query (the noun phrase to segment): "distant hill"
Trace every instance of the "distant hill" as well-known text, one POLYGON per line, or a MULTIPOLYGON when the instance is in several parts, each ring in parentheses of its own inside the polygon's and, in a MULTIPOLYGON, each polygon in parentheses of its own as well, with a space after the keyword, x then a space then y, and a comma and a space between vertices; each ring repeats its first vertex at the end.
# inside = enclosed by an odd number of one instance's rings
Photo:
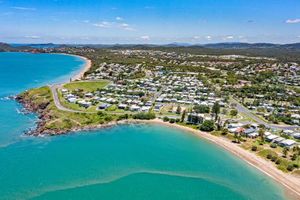
POLYGON ((246 43, 218 43, 214 44, 210 44, 202 45, 204 47, 209 48, 213 48, 232 49, 249 49, 268 48, 273 48, 290 49, 296 49, 300 50, 300 43, 286 44, 281 44, 263 43, 252 43, 254 44, 246 43))
POLYGON ((58 48, 62 46, 63 45, 51 43, 39 44, 17 44, 13 43, 15 44, 9 44, 13 47, 28 47, 40 49, 45 48, 58 48))
POLYGON ((232 49, 238 49, 255 48, 273 48, 280 47, 280 45, 268 43, 256 43, 252 44, 248 43, 217 43, 213 44, 208 44, 202 45, 203 47, 210 48, 215 48, 232 49))
POLYGON ((283 61, 287 61, 300 62, 300 43, 288 44, 255 43, 254 44, 248 43, 225 43, 207 44, 191 45, 184 43, 173 43, 164 45, 146 44, 79 44, 51 44, 53 43, 45 44, 31 44, 15 45, 11 45, 4 43, 0 43, 0 51, 31 51, 35 49, 46 48, 78 47, 77 48, 84 47, 98 49, 125 49, 148 50, 160 50, 170 52, 184 53, 212 55, 237 55, 254 56, 273 57, 283 61))
POLYGON ((14 50, 14 48, 8 44, 4 43, 0 43, 0 51, 10 51, 14 50))

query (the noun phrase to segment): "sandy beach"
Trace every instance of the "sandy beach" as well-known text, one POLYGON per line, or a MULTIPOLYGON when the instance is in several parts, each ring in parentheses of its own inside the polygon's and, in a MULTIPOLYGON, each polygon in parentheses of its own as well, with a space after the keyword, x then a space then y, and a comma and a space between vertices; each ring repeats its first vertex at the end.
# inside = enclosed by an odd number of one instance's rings
MULTIPOLYGON (((89 130, 109 127, 120 124, 135 123, 146 123, 159 124, 164 126, 168 126, 174 128, 180 129, 187 132, 192 133, 199 137, 203 138, 223 148, 242 159, 252 166, 259 170, 273 179, 280 184, 285 188, 286 196, 291 199, 300 199, 300 178, 299 178, 287 173, 285 173, 276 168, 272 163, 242 148, 237 144, 235 144, 225 138, 219 137, 187 127, 176 124, 170 124, 169 122, 165 122, 159 119, 152 120, 125 120, 117 122, 113 122, 105 125, 98 125, 100 126, 82 128, 71 130, 74 132, 81 130, 89 130)), ((81 56, 73 55, 71 56, 77 56, 86 61, 84 68, 76 75, 72 77, 72 81, 77 80, 82 78, 85 72, 91 68, 91 60, 81 56)))
POLYGON ((86 57, 75 55, 71 55, 74 56, 78 57, 80 58, 84 60, 85 60, 85 64, 81 71, 78 74, 74 75, 71 79, 73 80, 71 81, 78 80, 79 80, 83 78, 85 72, 86 72, 91 68, 92 64, 91 60, 86 58, 86 57))
POLYGON ((225 138, 219 137, 203 132, 187 127, 182 126, 177 124, 170 124, 169 122, 165 122, 159 119, 156 119, 147 121, 141 120, 135 120, 131 121, 132 123, 136 122, 147 123, 151 123, 158 124, 175 128, 180 129, 187 132, 192 133, 199 137, 203 138, 223 148, 244 160, 249 164, 259 170, 273 179, 280 184, 286 189, 285 192, 287 197, 291 199, 300 199, 300 179, 290 174, 285 173, 276 168, 273 164, 246 150, 233 143, 225 138))

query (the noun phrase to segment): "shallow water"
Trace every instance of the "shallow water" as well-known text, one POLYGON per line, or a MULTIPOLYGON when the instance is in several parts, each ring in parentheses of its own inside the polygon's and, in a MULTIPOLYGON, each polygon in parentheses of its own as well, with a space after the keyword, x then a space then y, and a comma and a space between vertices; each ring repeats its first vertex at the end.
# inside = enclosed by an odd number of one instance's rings
POLYGON ((7 98, 8 96, 17 94, 27 89, 45 85, 47 84, 63 82, 64 81, 68 81, 71 76, 79 72, 85 62, 85 61, 77 57, 57 54, 42 54, 20 53, 0 53, 0 112, 0 147, 5 146, 23 138, 20 136, 23 131, 34 126, 35 115, 28 115, 24 116, 19 113, 21 109, 17 103, 7 98))
MULTIPOLYGON (((123 125, 101 130, 86 132, 82 132, 62 136, 37 138, 22 136, 22 131, 34 125, 35 115, 23 115, 18 113, 19 105, 13 101, 2 99, 0 103, 0 199, 101 199, 246 199, 284 199, 282 188, 268 177, 226 151, 195 136, 173 128, 156 125, 123 125)), ((25 89, 56 81, 61 81, 74 72, 78 71, 83 62, 78 58, 60 55, 12 54, 0 53, 0 65, 6 75, 0 74, 0 81, 1 95, 5 96, 17 93, 25 89), (26 77, 22 74, 27 65, 32 65, 26 73, 26 77), (3 63, 7 66, 11 66, 9 70, 5 70, 3 63), (47 66, 42 71, 39 66, 47 66), (19 79, 8 78, 13 75, 19 79), (2 83, 3 79, 11 83, 2 83), (14 66, 9 62, 15 62, 14 66)))

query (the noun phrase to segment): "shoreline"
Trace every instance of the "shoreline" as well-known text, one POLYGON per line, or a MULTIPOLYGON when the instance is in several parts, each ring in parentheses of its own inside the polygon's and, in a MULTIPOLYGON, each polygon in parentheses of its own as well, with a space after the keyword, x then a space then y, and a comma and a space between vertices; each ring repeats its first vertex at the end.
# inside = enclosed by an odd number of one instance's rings
POLYGON ((70 78, 72 82, 73 81, 80 80, 83 78, 85 72, 89 71, 92 66, 92 61, 89 59, 83 56, 73 54, 63 53, 50 53, 53 54, 57 54, 71 56, 79 58, 85 61, 84 66, 80 69, 78 73, 74 75, 70 78))
POLYGON ((83 59, 85 62, 84 66, 80 71, 79 73, 71 77, 71 81, 81 80, 84 76, 85 72, 89 71, 92 66, 92 64, 91 60, 85 57, 77 55, 67 54, 70 55, 83 59))
POLYGON ((170 124, 169 122, 165 122, 159 119, 153 119, 155 120, 143 121, 139 121, 135 120, 136 123, 141 123, 156 124, 170 127, 179 129, 183 131, 188 132, 198 137, 206 140, 226 150, 244 161, 253 167, 271 178, 277 183, 283 186, 285 196, 291 199, 300 199, 300 179, 290 174, 285 173, 276 168, 273 164, 262 158, 242 148, 226 139, 203 132, 187 127, 176 124, 170 124))
MULTIPOLYGON (((59 135, 68 133, 72 133, 80 131, 88 131, 112 127, 116 125, 141 123, 139 124, 158 124, 163 126, 167 126, 172 128, 176 128, 195 135, 200 138, 204 139, 226 150, 230 153, 245 161, 247 163, 271 178, 283 187, 285 196, 291 199, 300 199, 300 179, 290 174, 283 172, 276 168, 273 164, 266 160, 240 147, 236 144, 234 144, 230 141, 225 139, 226 138, 219 137, 187 127, 176 124, 171 124, 168 122, 164 122, 158 118, 153 120, 129 120, 113 121, 108 123, 91 126, 73 128, 70 130, 65 130, 61 132, 56 132, 56 134, 48 134, 51 135, 59 135)), ((70 79, 73 81, 80 79, 84 76, 84 73, 90 69, 92 65, 91 60, 82 56, 70 54, 63 54, 65 55, 74 56, 83 59, 85 63, 81 70, 75 75, 70 79)), ((42 136, 48 133, 34 135, 37 136, 42 136)))
POLYGON ((71 130, 67 133, 71 134, 80 131, 89 131, 100 130, 105 128, 109 128, 120 125, 133 124, 154 124, 182 130, 187 133, 192 134, 213 144, 218 146, 244 161, 249 165, 253 167, 261 172, 266 175, 281 186, 282 186, 284 194, 288 199, 295 200, 300 198, 300 179, 290 174, 283 172, 276 168, 273 164, 257 155, 255 155, 251 152, 246 150, 226 139, 221 137, 215 136, 205 132, 176 124, 172 124, 168 122, 165 122, 157 118, 152 120, 142 120, 130 119, 118 121, 113 121, 108 123, 95 126, 89 126, 81 128, 75 128, 71 130))

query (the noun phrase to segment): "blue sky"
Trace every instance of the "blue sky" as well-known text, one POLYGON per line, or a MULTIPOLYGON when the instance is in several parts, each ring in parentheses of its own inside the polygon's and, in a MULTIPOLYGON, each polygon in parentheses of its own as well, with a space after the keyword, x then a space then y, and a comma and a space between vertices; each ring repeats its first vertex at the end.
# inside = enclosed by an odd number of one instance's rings
POLYGON ((300 42, 300 0, 154 0, 47 0, 0 0, 0 41, 13 43, 42 43, 46 42, 63 43, 102 43, 106 44, 117 43, 148 43, 163 44, 175 42, 200 43, 231 42, 258 42, 289 43, 300 42))

